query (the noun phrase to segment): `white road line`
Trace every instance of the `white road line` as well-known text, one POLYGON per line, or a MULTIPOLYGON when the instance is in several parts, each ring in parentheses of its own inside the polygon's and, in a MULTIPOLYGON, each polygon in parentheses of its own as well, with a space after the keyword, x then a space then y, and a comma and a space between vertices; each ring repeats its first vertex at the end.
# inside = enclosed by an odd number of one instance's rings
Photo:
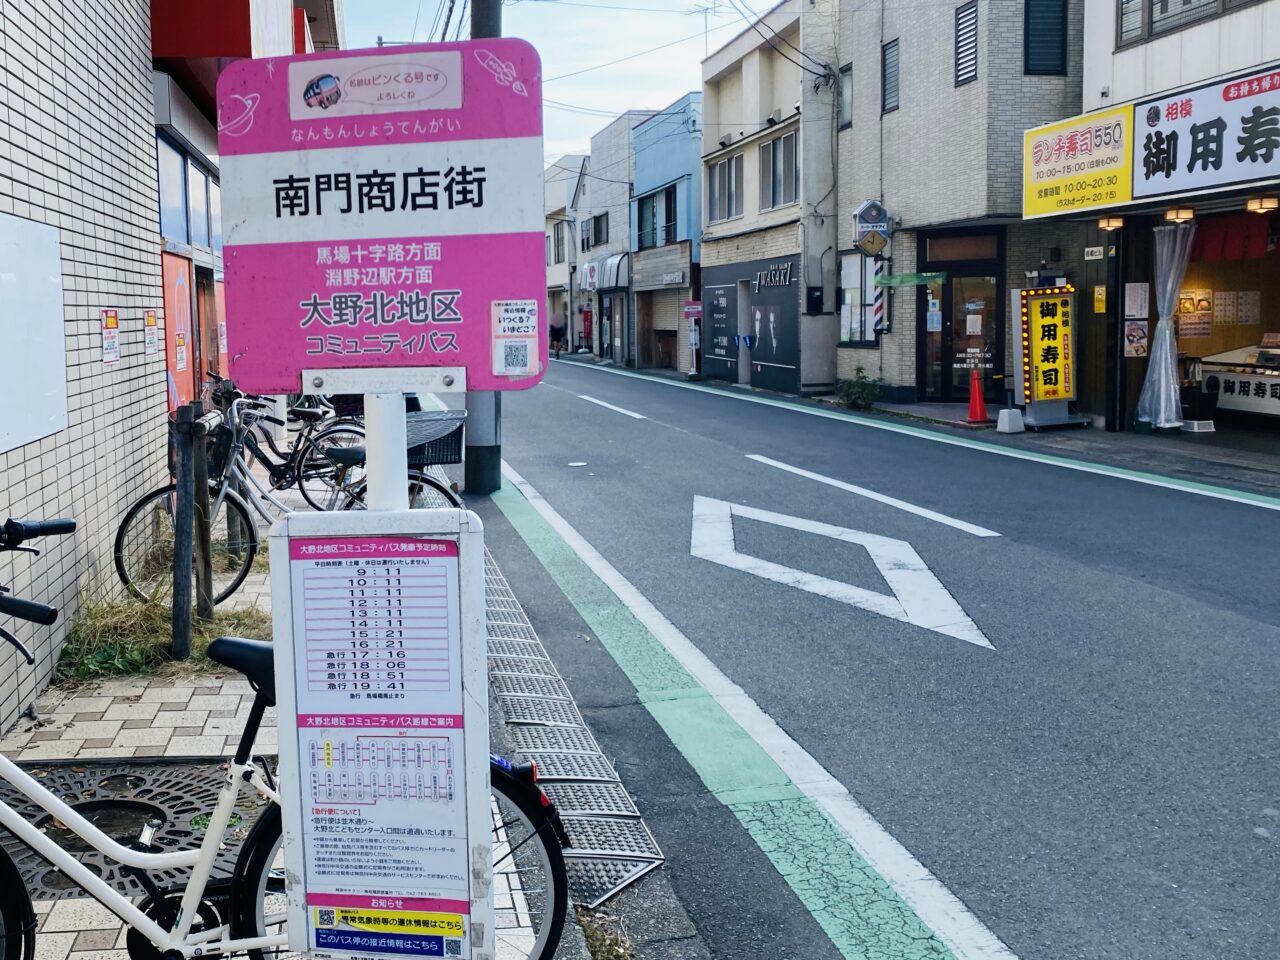
POLYGON ((531 505, 647 629, 769 755, 801 791, 822 808, 860 854, 953 952, 958 960, 1019 960, 956 896, 869 814, 837 779, 795 741, 738 686, 723 673, 631 583, 568 523, 506 460, 502 465, 503 476, 518 488, 531 505))
POLYGON ((634 419, 642 420, 648 418, 643 415, 609 403, 587 395, 578 395, 579 398, 601 407, 606 408, 634 419))
POLYGON ((940 432, 886 422, 854 414, 806 406, 793 402, 761 396, 739 394, 694 383, 687 383, 574 361, 557 360, 560 364, 644 381, 657 385, 694 391, 728 399, 774 407, 805 415, 844 422, 850 425, 900 434, 937 443, 966 448, 984 453, 1051 466, 1280 512, 1280 498, 1263 494, 1255 494, 1212 485, 1071 459, 1063 456, 1043 454, 950 435, 940 432))
POLYGON ((874 491, 869 489, 816 473, 757 454, 747 454, 747 458, 818 482, 823 483, 954 528, 981 537, 1000 537, 999 533, 874 491))
POLYGON ((762 578, 989 649, 995 648, 907 541, 695 495, 692 520, 690 555, 762 578), (736 516, 860 545, 865 549, 892 592, 891 596, 769 561, 737 550, 733 520, 736 516))

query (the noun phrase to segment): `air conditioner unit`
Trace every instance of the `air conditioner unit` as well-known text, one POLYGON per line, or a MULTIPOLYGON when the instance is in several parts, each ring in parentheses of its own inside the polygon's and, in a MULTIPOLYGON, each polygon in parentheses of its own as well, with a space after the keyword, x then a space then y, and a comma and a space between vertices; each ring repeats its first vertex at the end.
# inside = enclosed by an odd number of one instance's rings
POLYGON ((775 109, 767 116, 766 121, 767 125, 772 126, 780 122, 781 118, 781 109, 775 109))
POLYGON ((726 133, 720 137, 719 142, 720 147, 728 147, 733 141, 733 137, 731 133, 726 133))

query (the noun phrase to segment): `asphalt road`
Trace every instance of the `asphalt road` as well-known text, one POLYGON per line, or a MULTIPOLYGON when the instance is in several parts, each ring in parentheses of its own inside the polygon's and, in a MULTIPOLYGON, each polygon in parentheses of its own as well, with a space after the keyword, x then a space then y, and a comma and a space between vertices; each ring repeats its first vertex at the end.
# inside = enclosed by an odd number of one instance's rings
MULTIPOLYGON (((1167 959, 1280 957, 1280 733, 1276 697, 1280 644, 1280 512, 1006 457, 577 365, 555 364, 540 387, 504 398, 504 457, 599 553, 828 772, 1019 958, 1167 959), (771 562, 772 579, 691 554, 695 496, 810 521, 738 516, 731 521, 736 552, 771 562), (749 459, 754 453, 963 522, 958 527, 749 459), (946 593, 990 647, 920 625, 948 623, 946 593), (915 615, 896 620, 848 585, 893 598, 886 572, 915 615), (875 537, 907 542, 936 581, 932 586, 895 546, 875 537), (813 522, 860 532, 839 540, 813 522), (582 394, 645 417, 640 420, 584 399, 582 394), (1000 534, 979 537, 963 523, 1000 534)), ((669 879, 714 957, 842 955, 744 822, 710 792, 524 540, 495 506, 483 507, 491 547, 669 859, 669 879)), ((845 896, 835 876, 830 896, 845 896)))

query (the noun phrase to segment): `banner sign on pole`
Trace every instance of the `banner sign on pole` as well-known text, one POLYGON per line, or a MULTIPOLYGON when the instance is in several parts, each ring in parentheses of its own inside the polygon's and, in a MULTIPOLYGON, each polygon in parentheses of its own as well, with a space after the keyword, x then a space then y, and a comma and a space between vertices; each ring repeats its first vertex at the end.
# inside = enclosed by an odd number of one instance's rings
POLYGON ((299 392, 303 370, 435 367, 466 368, 468 390, 530 388, 544 373, 546 348, 544 236, 541 69, 536 51, 524 41, 510 38, 278 58, 237 60, 220 74, 217 92, 223 211, 229 373, 241 388, 264 395, 299 392))
POLYGON ((289 948, 329 957, 473 957, 492 953, 491 900, 475 864, 491 864, 489 817, 482 534, 472 513, 440 511, 292 514, 272 532, 272 581, 286 868, 297 880, 287 887, 289 948))

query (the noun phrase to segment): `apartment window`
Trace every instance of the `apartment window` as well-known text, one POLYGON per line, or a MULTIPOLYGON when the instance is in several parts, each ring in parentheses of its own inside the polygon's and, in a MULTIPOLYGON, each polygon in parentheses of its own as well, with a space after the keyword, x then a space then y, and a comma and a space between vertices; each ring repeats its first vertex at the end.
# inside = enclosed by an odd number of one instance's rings
POLYGON ((590 250, 592 245, 592 220, 586 219, 580 223, 580 247, 583 252, 590 250))
POLYGON ((851 126, 852 122, 852 64, 847 64, 839 70, 839 126, 843 128, 851 126))
POLYGON ((714 222, 741 216, 743 212, 743 154, 739 154, 713 164, 708 169, 708 222, 714 222))
POLYGON ((639 249, 644 250, 657 246, 656 231, 656 206, 657 194, 651 194, 641 198, 638 203, 638 216, 637 220, 638 244, 639 249))
POLYGON ((797 135, 793 132, 765 143, 760 146, 760 210, 766 210, 794 203, 798 194, 798 166, 796 160, 796 149, 797 135))
POLYGON ((1118 39, 1120 45, 1146 40, 1254 3, 1259 0, 1118 0, 1118 39))
POLYGON ((675 185, 670 185, 663 190, 663 202, 662 219, 659 232, 659 245, 667 244, 676 242, 677 232, 676 228, 677 216, 677 190, 675 185))
POLYGON ((608 242, 608 212, 592 217, 593 241, 595 245, 601 245, 608 242))
POLYGON ((1026 0, 1024 11, 1024 73, 1028 75, 1066 75, 1067 0, 1026 0))
POLYGON ((554 262, 558 264, 564 262, 566 258, 565 242, 566 226, 565 221, 559 221, 554 224, 553 231, 554 253, 554 262))
POLYGON ((211 246, 216 254, 221 255, 223 246, 220 192, 220 186, 211 180, 209 184, 209 210, 211 241, 211 246))
POLYGON ((978 8, 976 0, 972 0, 955 10, 955 86, 959 87, 976 79, 978 75, 978 8))
POLYGON ((551 264, 551 237, 549 234, 545 236, 545 246, 546 264, 548 268, 551 264))
POLYGON ((883 45, 882 50, 882 112, 886 113, 899 109, 899 41, 895 39, 883 45))
POLYGON ((195 246, 210 247, 210 237, 207 188, 209 179, 195 164, 189 163, 187 181, 190 218, 191 244, 195 246))

